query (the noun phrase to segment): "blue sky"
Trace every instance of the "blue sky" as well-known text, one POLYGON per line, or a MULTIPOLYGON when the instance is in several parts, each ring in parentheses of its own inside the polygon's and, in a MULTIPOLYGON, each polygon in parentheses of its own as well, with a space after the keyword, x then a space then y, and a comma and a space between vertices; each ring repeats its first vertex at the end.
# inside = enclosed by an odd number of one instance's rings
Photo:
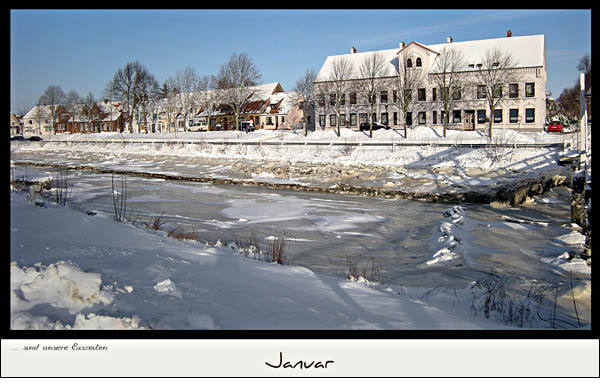
POLYGON ((318 71, 327 56, 348 53, 353 45, 359 52, 393 48, 401 41, 416 41, 426 45, 442 43, 448 35, 459 41, 504 37, 507 29, 512 29, 513 36, 545 34, 548 70, 547 88, 557 98, 565 87, 571 87, 578 78, 577 63, 586 54, 591 55, 591 10, 429 10, 365 9, 343 10, 334 9, 290 10, 11 10, 10 27, 11 57, 11 111, 32 106, 49 85, 59 85, 65 92, 75 90, 84 96, 91 92, 99 100, 106 84, 127 62, 139 60, 161 83, 181 69, 191 65, 201 75, 217 74, 219 67, 234 53, 247 52, 261 73, 263 83, 279 81, 286 92, 291 90, 308 67, 318 71))

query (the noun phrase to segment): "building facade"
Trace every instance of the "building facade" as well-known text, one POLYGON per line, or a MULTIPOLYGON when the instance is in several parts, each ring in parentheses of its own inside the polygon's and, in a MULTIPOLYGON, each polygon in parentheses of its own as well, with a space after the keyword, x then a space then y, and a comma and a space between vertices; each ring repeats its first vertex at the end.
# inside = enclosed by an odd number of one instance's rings
POLYGON ((475 41, 455 42, 449 37, 444 44, 424 45, 413 41, 408 44, 401 43, 398 48, 371 52, 360 53, 354 48, 347 54, 327 57, 315 80, 315 90, 328 92, 321 93, 316 105, 316 129, 321 130, 336 129, 338 124, 342 127, 358 130, 361 123, 368 122, 371 108, 364 92, 364 73, 359 72, 361 65, 374 53, 381 55, 385 63, 384 72, 386 76, 380 77, 372 116, 375 121, 393 128, 427 126, 435 129, 442 128, 442 117, 447 115, 450 130, 485 130, 492 120, 494 128, 508 128, 524 131, 537 131, 543 129, 546 118, 546 61, 544 35, 516 37, 509 30, 505 37, 475 41), (502 98, 491 113, 484 92, 484 86, 478 81, 477 72, 482 72, 482 64, 488 50, 495 49, 510 54, 515 63, 510 69, 511 81, 497 89, 502 98), (439 68, 440 54, 452 48, 461 54, 463 66, 454 72, 460 81, 460 88, 456 90, 451 112, 444 112, 439 85, 435 80, 439 68), (352 66, 353 71, 348 78, 350 86, 340 102, 341 116, 336 112, 330 86, 333 82, 334 63, 342 59, 352 66), (418 72, 419 76, 408 94, 410 102, 406 115, 397 103, 400 95, 393 81, 400 71, 418 72))

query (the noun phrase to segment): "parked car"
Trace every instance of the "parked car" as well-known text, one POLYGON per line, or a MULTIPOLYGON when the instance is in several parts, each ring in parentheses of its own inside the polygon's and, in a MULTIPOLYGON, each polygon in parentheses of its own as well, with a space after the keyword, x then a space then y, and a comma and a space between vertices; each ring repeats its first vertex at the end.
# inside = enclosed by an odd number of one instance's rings
MULTIPOLYGON (((381 129, 381 128, 385 129, 389 129, 390 127, 379 123, 377 122, 373 122, 373 130, 381 129)), ((365 122, 361 123, 359 128, 361 131, 370 129, 370 122, 365 122)))
POLYGON ((22 135, 19 135, 11 137, 11 141, 24 141, 25 139, 22 135))
POLYGON ((37 136, 32 136, 26 139, 29 141, 42 141, 43 139, 41 137, 37 136))
POLYGON ((242 121, 240 122, 241 124, 240 128, 242 131, 249 132, 254 131, 255 129, 255 127, 253 121, 242 121))
POLYGON ((550 122, 547 128, 547 131, 550 132, 563 132, 563 127, 560 121, 554 121, 550 122))

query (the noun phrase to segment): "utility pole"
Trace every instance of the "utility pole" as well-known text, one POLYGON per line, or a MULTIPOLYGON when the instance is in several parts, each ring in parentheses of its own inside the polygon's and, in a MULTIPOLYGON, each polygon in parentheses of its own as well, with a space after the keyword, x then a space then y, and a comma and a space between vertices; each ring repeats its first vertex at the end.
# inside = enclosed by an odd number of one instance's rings
POLYGON ((579 158, 579 169, 587 170, 588 141, 587 136, 588 136, 587 129, 587 117, 588 117, 586 100, 585 97, 585 73, 580 73, 580 121, 579 125, 580 129, 579 139, 580 137, 579 158))

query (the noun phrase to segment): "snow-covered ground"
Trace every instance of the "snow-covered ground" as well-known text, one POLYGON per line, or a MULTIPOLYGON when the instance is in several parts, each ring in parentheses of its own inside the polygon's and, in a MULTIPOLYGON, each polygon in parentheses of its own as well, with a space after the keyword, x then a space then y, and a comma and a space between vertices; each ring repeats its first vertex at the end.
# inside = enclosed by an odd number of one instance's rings
POLYGON ((377 130, 373 132, 373 138, 369 138, 368 133, 342 129, 340 138, 334 131, 314 131, 305 136, 303 131, 279 131, 263 130, 247 133, 237 131, 130 134, 107 133, 93 134, 58 134, 50 137, 48 141, 113 141, 114 143, 67 144, 50 142, 39 143, 31 142, 14 143, 13 150, 45 150, 111 153, 116 155, 127 154, 147 154, 168 156, 237 159, 256 161, 278 161, 288 163, 305 162, 315 164, 382 166, 440 169, 495 169, 528 170, 548 168, 559 156, 557 149, 537 148, 513 148, 514 144, 573 144, 576 134, 556 134, 544 132, 522 132, 512 129, 495 129, 491 142, 485 132, 449 130, 446 138, 440 131, 421 126, 408 130, 406 139, 403 130, 377 130), (435 146, 429 144, 489 144, 487 148, 455 148, 435 146), (234 142, 256 142, 252 145, 218 144, 223 141, 234 142), (186 143, 162 145, 161 141, 193 141, 186 143), (372 143, 388 143, 389 147, 368 145, 372 143), (280 142, 280 145, 264 145, 260 142, 280 142), (145 141, 145 144, 120 142, 129 141, 145 141), (304 142, 318 142, 318 145, 304 144, 304 142), (284 144, 285 142, 301 142, 302 144, 284 144), (344 145, 344 143, 360 143, 361 145, 344 145), (418 146, 410 145, 415 143, 424 144, 418 146), (336 142, 343 145, 329 145, 336 142))
POLYGON ((91 216, 76 210, 47 203, 45 208, 28 203, 25 193, 11 193, 11 247, 15 247, 11 260, 11 329, 367 329, 497 329, 505 326, 471 314, 468 305, 455 303, 452 295, 439 294, 434 298, 419 300, 424 291, 400 289, 363 280, 353 282, 340 278, 316 274, 306 268, 254 260, 229 247, 213 246, 194 241, 178 241, 163 234, 114 221, 110 215, 91 216))
MULTIPOLYGON (((250 259, 235 248, 169 238, 163 230, 154 231, 117 222, 108 214, 89 215, 77 210, 46 202, 45 208, 28 203, 26 193, 11 193, 11 329, 22 329, 505 329, 501 323, 473 313, 473 288, 456 291, 385 285, 358 277, 353 281, 316 273, 302 266, 283 265, 250 259)), ((17 142, 11 145, 11 152, 42 152, 58 156, 103 155, 95 164, 110 165, 114 161, 144 170, 150 165, 143 157, 213 158, 278 162, 360 166, 367 170, 371 167, 390 165, 395 168, 386 178, 391 181, 407 178, 418 181, 439 182, 450 178, 459 185, 491 185, 497 172, 523 173, 554 168, 556 159, 562 151, 554 149, 443 148, 430 146, 397 146, 403 142, 485 142, 485 135, 470 131, 469 137, 480 135, 478 140, 466 140, 467 133, 450 131, 447 140, 430 128, 409 129, 408 138, 393 130, 375 131, 373 141, 395 143, 394 148, 368 147, 370 140, 364 133, 344 131, 340 139, 331 132, 315 132, 304 138, 303 133, 260 131, 248 134, 236 132, 178 133, 177 139, 212 139, 239 138, 245 140, 305 140, 329 142, 365 142, 363 146, 345 149, 328 146, 256 146, 191 144, 185 145, 54 143, 17 142)), ((469 259, 473 225, 463 207, 450 207, 440 219, 439 232, 428 238, 432 249, 431 258, 420 267, 462 267, 469 259)), ((590 278, 578 288, 576 295, 587 302, 591 288, 591 269, 585 262, 566 250, 561 256, 539 259, 562 272, 572 271, 590 278)), ((571 136, 496 130, 501 144, 561 142, 571 136)), ((96 135, 55 135, 52 140, 135 139, 174 139, 174 134, 128 135, 100 134, 96 135)), ((575 231, 554 240, 566 246, 579 247, 585 238, 575 231)), ((278 180, 269 170, 251 174, 264 180, 278 180)), ((563 300, 571 299, 571 293, 562 291, 563 300)))

